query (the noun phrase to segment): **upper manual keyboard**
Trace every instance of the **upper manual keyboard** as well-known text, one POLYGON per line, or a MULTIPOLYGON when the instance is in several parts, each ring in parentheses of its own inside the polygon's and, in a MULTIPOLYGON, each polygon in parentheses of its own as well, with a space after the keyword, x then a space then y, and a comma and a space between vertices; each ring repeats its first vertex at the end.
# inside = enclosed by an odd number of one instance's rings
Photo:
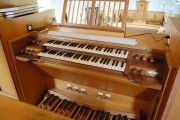
POLYGON ((108 47, 104 47, 96 45, 91 45, 82 43, 70 42, 65 41, 53 40, 49 40, 49 41, 43 44, 43 46, 52 47, 63 49, 75 50, 78 51, 91 53, 103 55, 116 57, 121 58, 127 58, 128 56, 129 51, 121 49, 117 49, 108 47))

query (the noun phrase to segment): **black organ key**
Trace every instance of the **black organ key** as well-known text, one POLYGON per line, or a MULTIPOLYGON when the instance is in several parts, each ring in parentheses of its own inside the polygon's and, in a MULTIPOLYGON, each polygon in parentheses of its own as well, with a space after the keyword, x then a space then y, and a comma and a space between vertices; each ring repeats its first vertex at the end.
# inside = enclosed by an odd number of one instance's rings
POLYGON ((83 45, 81 44, 79 44, 78 47, 79 48, 83 45))
POLYGON ((116 60, 113 60, 112 66, 114 66, 116 62, 116 60))
POLYGON ((114 49, 112 48, 111 47, 110 53, 112 53, 114 49))
POLYGON ((102 47, 99 47, 98 51, 101 51, 102 49, 102 47))
POLYGON ((46 43, 51 43, 55 42, 55 40, 50 40, 46 43))
POLYGON ((82 56, 80 54, 79 54, 76 59, 78 59, 82 56))
POLYGON ((86 45, 87 44, 83 44, 81 48, 84 48, 86 45))
POLYGON ((42 51, 42 53, 46 53, 50 50, 46 49, 42 51))
POLYGON ((125 50, 124 55, 126 55, 127 51, 128 50, 125 50))
POLYGON ((69 42, 65 42, 62 44, 63 46, 67 44, 69 42))
POLYGON ((87 60, 89 56, 85 56, 84 61, 86 61, 87 60))
POLYGON ((104 51, 105 53, 107 50, 107 48, 105 48, 104 51))
POLYGON ((117 48, 115 52, 117 54, 119 50, 117 48))
POLYGON ((91 62, 95 62, 93 61, 97 58, 95 57, 91 60, 91 62))
POLYGON ((124 65, 124 61, 122 61, 121 67, 125 66, 124 65))
POLYGON ((90 45, 88 45, 84 48, 87 49, 88 49, 90 45))
POLYGON ((110 52, 111 48, 108 48, 107 52, 110 52))
POLYGON ((73 46, 76 47, 80 44, 78 43, 77 43, 73 46))
POLYGON ((96 49, 96 51, 100 48, 99 45, 96 49))
POLYGON ((85 54, 81 59, 82 61, 85 57, 85 54))
POLYGON ((110 59, 108 59, 106 63, 107 66, 110 62, 110 59))
POLYGON ((104 64, 106 64, 107 60, 106 58, 103 63, 104 64))
POLYGON ((102 64, 104 60, 104 58, 102 58, 100 62, 100 64, 102 64))
POLYGON ((121 48, 119 51, 119 54, 121 54, 122 50, 121 48))
POLYGON ((90 55, 89 58, 87 60, 88 62, 91 58, 91 57, 90 55))
POLYGON ((97 62, 99 59, 100 58, 96 58, 95 63, 97 63, 97 62))
POLYGON ((119 62, 120 61, 116 61, 115 67, 116 66, 118 66, 119 62))

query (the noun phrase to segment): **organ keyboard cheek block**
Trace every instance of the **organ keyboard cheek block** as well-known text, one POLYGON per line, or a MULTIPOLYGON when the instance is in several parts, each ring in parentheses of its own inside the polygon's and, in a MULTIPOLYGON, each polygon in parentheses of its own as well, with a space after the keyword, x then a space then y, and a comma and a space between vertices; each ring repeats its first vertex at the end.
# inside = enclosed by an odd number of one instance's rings
MULTIPOLYGON (((113 37, 108 37, 101 40, 99 36, 89 36, 85 35, 80 37, 76 34, 70 34, 69 38, 67 34, 58 34, 55 32, 50 32, 49 35, 40 34, 35 37, 34 36, 26 35, 18 39, 11 41, 10 45, 18 61, 26 62, 31 65, 47 78, 53 78, 54 80, 59 79, 53 84, 58 85, 61 90, 66 91, 62 96, 71 95, 76 96, 74 99, 78 98, 81 104, 72 101, 67 98, 63 99, 53 92, 49 91, 42 101, 39 106, 43 108, 74 119, 85 120, 93 119, 104 120, 139 119, 138 117, 132 118, 125 114, 121 114, 121 112, 129 113, 133 113, 141 110, 143 114, 147 115, 149 111, 149 105, 156 97, 159 92, 162 88, 167 76, 168 68, 164 52, 155 52, 146 50, 134 49, 133 46, 137 44, 136 40, 131 39, 127 39, 128 43, 127 45, 122 44, 126 39, 124 38, 118 38, 119 42, 112 39, 118 39, 113 37), (66 85, 72 83, 77 83, 74 85, 80 88, 75 93, 74 88, 70 86, 67 90, 66 85), (97 106, 92 104, 93 99, 104 109, 95 109, 91 106, 97 106), (85 94, 80 94, 79 90, 82 88, 86 89, 85 94), (106 92, 98 99, 98 94, 102 90, 106 92), (109 99, 107 99, 105 95, 110 93, 107 92, 111 92, 109 99), (120 112, 112 113, 112 108, 120 112), (61 80, 68 82, 65 84, 60 83, 61 80), (90 103, 82 104, 87 100, 90 103), (81 88, 78 85, 83 85, 81 88), (129 47, 131 43, 132 47, 129 47), (80 101, 84 99, 84 102, 80 101)), ((152 115, 155 112, 152 108, 152 115)), ((46 88, 50 90, 50 87, 46 88)))

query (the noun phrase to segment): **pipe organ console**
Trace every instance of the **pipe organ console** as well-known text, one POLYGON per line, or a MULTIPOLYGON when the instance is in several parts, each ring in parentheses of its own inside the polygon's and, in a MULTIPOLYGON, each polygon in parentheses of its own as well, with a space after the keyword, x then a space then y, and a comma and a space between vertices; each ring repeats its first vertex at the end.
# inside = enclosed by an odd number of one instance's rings
POLYGON ((156 112, 156 107, 158 104, 157 100, 158 100, 167 77, 168 71, 168 67, 164 52, 155 52, 146 50, 142 50, 123 46, 122 45, 108 42, 93 41, 84 39, 50 36, 41 34, 35 37, 28 35, 10 42, 16 60, 30 64, 42 74, 47 79, 53 78, 53 80, 46 80, 47 84, 44 89, 49 90, 45 96, 41 95, 42 100, 37 101, 39 107, 68 117, 73 119, 84 120, 119 120, 142 119, 153 119, 153 116, 156 112))
MULTIPOLYGON (((155 83, 159 85, 157 89, 161 89, 160 81, 161 83, 164 75, 165 76, 164 72, 166 68, 166 63, 165 58, 162 54, 145 51, 136 50, 136 49, 125 48, 115 44, 104 42, 93 42, 89 40, 82 40, 70 38, 47 38, 41 37, 34 40, 28 45, 23 46, 20 50, 20 54, 26 54, 28 60, 33 58, 33 60, 44 61, 53 62, 51 63, 57 64, 61 63, 84 68, 88 69, 97 70, 103 72, 110 72, 120 77, 126 77, 132 82, 144 85, 155 83)), ((21 60, 21 57, 17 56, 17 60, 19 57, 21 60)))

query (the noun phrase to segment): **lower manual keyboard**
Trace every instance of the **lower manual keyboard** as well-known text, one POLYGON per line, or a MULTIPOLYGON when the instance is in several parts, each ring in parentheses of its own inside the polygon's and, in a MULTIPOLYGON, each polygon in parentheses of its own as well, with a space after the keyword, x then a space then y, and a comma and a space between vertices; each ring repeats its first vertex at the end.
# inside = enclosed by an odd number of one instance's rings
POLYGON ((100 57, 96 57, 88 55, 79 54, 71 52, 59 51, 45 49, 41 52, 37 54, 37 55, 41 57, 45 57, 59 60, 66 61, 70 62, 75 63, 91 66, 107 69, 112 70, 123 72, 124 72, 126 65, 127 64, 123 61, 109 59, 100 57))

